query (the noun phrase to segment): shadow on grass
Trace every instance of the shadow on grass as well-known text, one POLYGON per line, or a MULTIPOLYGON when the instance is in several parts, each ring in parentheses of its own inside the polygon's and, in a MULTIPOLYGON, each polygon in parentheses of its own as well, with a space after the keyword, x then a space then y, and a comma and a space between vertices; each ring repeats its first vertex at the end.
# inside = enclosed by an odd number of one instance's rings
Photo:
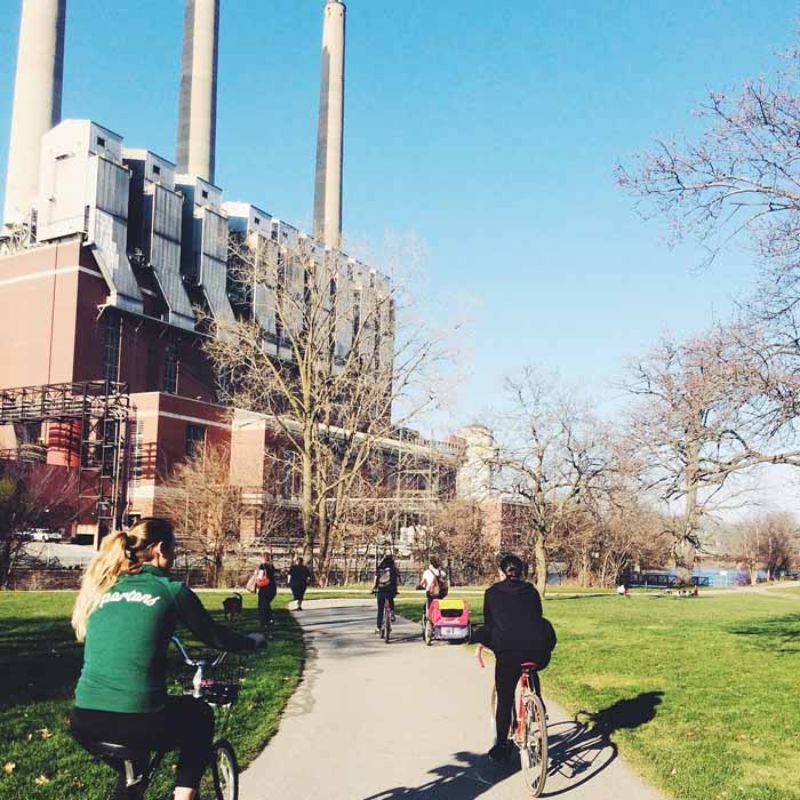
POLYGON ((747 637, 748 643, 756 647, 760 650, 766 650, 785 655, 795 655, 800 654, 800 615, 794 614, 787 616, 761 620, 747 625, 741 625, 729 628, 729 632, 739 636, 747 637))
POLYGON ((578 716, 585 716, 590 724, 592 733, 609 740, 619 730, 632 730, 642 726, 653 720, 662 701, 663 691, 642 692, 635 697, 620 700, 607 707, 596 712, 579 712, 578 716))
MULTIPOLYGON (((27 704, 72 698, 83 664, 83 646, 76 641, 68 618, 64 616, 40 617, 4 617, 0 623, 0 674, 4 675, 0 687, 0 710, 27 704)), ((225 623, 221 611, 212 608, 211 614, 214 619, 234 629, 252 630, 255 626, 256 612, 248 609, 234 623, 225 623)), ((169 649, 170 666, 175 670, 182 664, 174 648, 169 649)), ((177 630, 187 645, 196 646, 197 642, 184 630, 177 630)))
POLYGON ((61 618, 38 617, 34 618, 4 618, 0 627, 0 672, 5 677, 0 684, 0 708, 33 702, 71 698, 82 665, 83 649, 76 641, 68 620, 61 618))

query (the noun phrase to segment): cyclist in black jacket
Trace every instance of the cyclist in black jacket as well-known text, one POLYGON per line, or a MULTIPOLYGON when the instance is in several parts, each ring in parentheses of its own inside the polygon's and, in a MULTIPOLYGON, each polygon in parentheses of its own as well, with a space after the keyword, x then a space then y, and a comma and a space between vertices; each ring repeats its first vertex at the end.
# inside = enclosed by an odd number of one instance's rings
POLYGON ((555 636, 550 625, 543 618, 541 598, 534 586, 523 579, 524 565, 521 559, 514 555, 507 555, 501 560, 500 569, 504 579, 487 589, 484 598, 484 625, 476 631, 473 639, 491 649, 495 655, 495 686, 497 694, 496 725, 497 741, 488 754, 494 760, 502 760, 509 754, 508 739, 511 723, 515 688, 524 662, 536 662, 540 668, 546 667, 555 644, 555 636))
POLYGON ((372 591, 377 595, 377 610, 376 633, 380 633, 385 607, 387 603, 394 622, 394 600, 398 592, 399 574, 392 554, 386 554, 377 567, 375 581, 372 591))

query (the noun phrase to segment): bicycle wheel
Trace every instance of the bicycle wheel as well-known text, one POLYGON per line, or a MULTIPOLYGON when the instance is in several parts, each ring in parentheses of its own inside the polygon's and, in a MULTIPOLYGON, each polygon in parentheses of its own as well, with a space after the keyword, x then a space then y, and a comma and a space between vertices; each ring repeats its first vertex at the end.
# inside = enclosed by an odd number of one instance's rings
POLYGON ((538 695, 531 691, 526 693, 523 701, 525 718, 522 728, 522 740, 519 744, 523 777, 530 796, 535 797, 540 796, 544 788, 548 769, 548 744, 547 727, 543 703, 538 695))
POLYGON ((234 750, 229 742, 225 740, 220 740, 214 743, 212 759, 202 778, 198 796, 198 800, 238 800, 239 778, 239 769, 234 750))
POLYGON ((390 642, 391 628, 391 618, 387 610, 385 613, 384 622, 384 639, 387 644, 390 642))

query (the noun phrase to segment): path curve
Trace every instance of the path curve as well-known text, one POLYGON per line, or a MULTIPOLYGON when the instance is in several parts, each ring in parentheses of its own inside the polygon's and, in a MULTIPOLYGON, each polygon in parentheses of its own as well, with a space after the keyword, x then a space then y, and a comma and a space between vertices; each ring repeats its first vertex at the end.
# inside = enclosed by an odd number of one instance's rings
MULTIPOLYGON (((426 648, 420 638, 418 625, 398 619, 395 641, 387 646, 374 635, 374 602, 361 600, 308 601, 296 616, 307 636, 308 656, 303 681, 287 707, 278 734, 241 777, 241 800, 272 800, 278 796, 298 800, 408 800, 415 797, 434 800, 518 800, 525 795, 520 777, 511 767, 497 768, 484 755, 492 741, 488 707, 493 670, 480 670, 470 650, 440 643, 426 648)), ((647 785, 617 756, 613 747, 567 717, 553 702, 548 700, 551 770, 543 797, 562 797, 566 800, 664 800, 661 794, 647 785)))

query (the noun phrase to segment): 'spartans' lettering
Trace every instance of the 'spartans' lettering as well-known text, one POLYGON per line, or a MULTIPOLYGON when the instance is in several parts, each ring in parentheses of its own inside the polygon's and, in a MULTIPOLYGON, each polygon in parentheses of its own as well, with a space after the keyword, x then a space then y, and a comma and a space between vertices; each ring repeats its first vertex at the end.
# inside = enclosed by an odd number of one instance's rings
POLYGON ((135 590, 130 591, 122 592, 114 591, 106 593, 101 599, 98 607, 102 608, 108 603, 122 602, 143 604, 148 607, 153 607, 162 598, 135 590))

